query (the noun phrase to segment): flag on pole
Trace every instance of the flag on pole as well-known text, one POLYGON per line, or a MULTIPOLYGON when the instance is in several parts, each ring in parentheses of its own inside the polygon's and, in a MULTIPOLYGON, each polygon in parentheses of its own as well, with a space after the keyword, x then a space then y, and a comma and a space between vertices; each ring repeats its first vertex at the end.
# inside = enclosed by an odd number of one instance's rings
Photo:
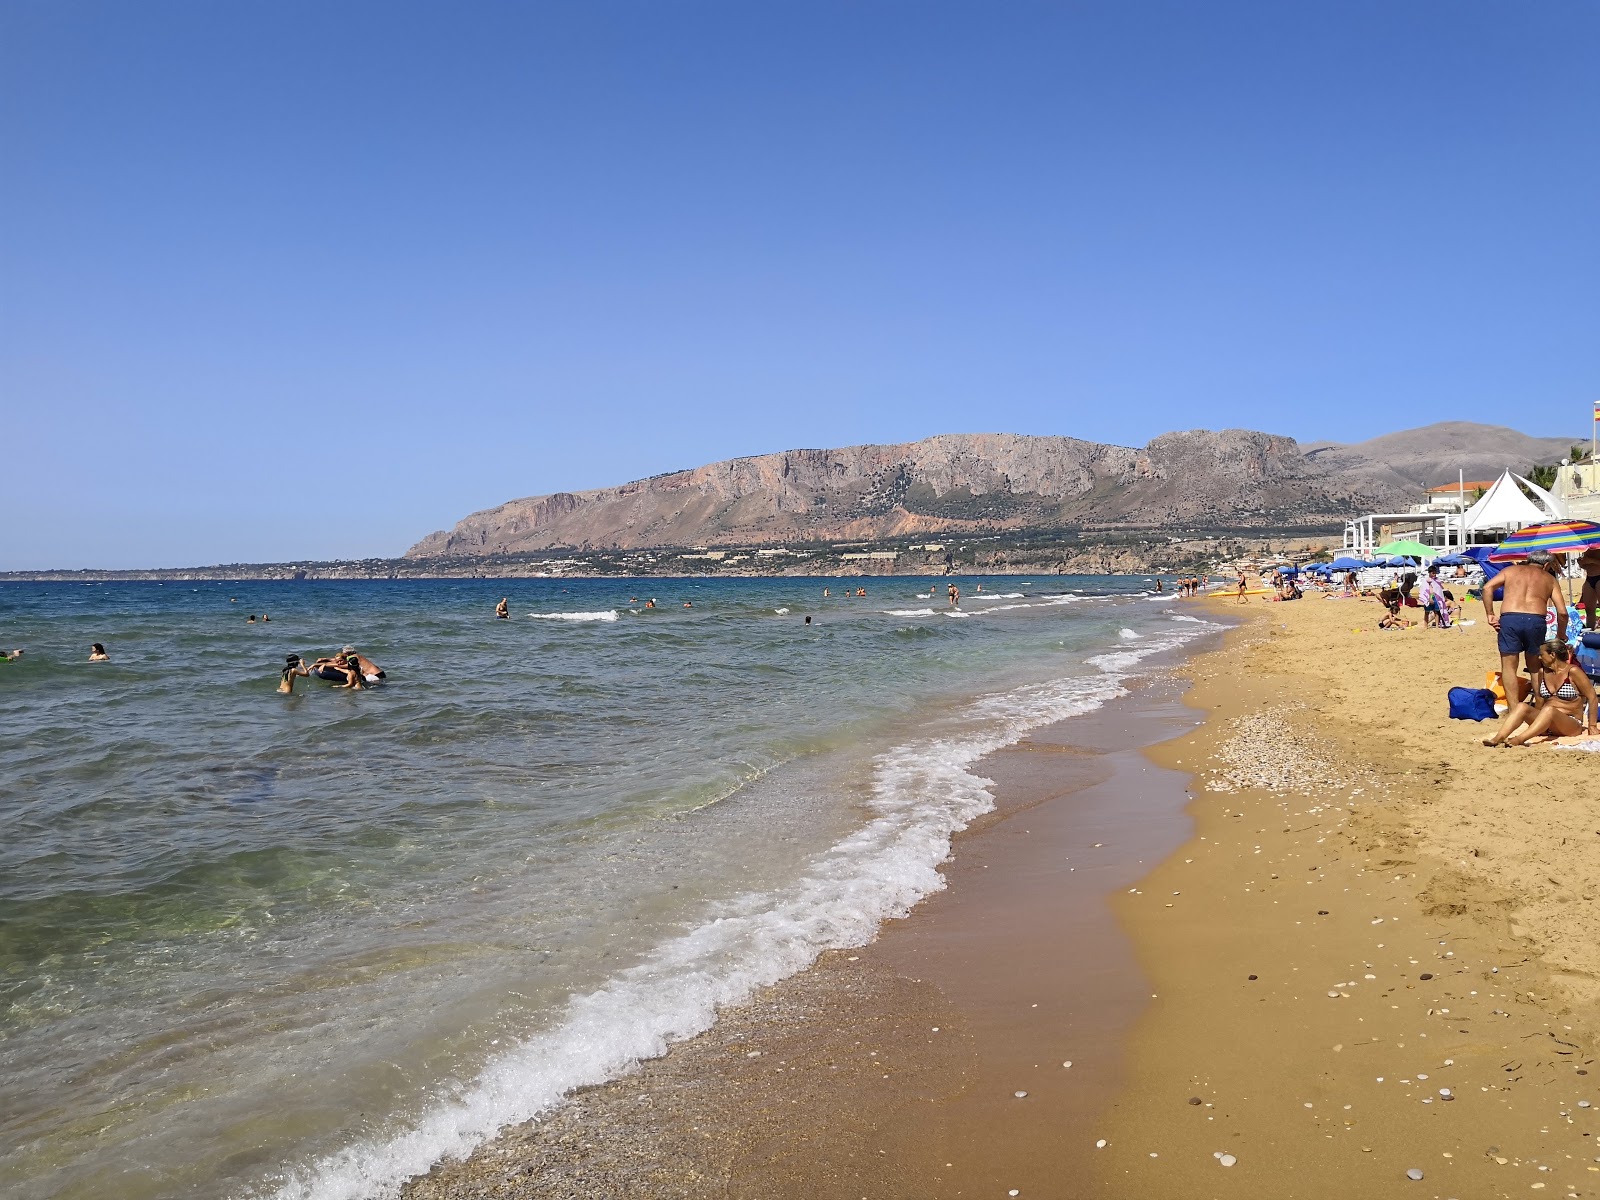
POLYGON ((1596 401, 1594 407, 1594 421, 1600 421, 1600 401, 1596 401))

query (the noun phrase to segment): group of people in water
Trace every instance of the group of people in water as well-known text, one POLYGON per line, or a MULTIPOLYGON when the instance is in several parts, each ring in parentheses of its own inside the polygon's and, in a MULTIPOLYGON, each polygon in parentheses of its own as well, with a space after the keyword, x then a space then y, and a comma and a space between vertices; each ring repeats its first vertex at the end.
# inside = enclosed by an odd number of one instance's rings
POLYGON ((360 690, 386 679, 386 672, 351 646, 347 645, 335 655, 318 658, 308 666, 298 654, 292 653, 286 656, 278 691, 284 694, 292 694, 297 678, 316 678, 335 684, 335 689, 360 690))

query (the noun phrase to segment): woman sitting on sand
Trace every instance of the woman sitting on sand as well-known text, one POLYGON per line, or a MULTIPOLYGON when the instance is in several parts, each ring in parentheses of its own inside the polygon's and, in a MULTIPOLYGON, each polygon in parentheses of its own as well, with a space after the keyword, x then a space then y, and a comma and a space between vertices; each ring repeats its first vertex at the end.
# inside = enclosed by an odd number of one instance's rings
POLYGON ((1484 746, 1521 746, 1540 736, 1564 737, 1596 735, 1596 691, 1590 680, 1573 659, 1571 648, 1562 642, 1552 640, 1542 644, 1539 650, 1539 666, 1533 677, 1529 698, 1508 710, 1496 734, 1484 740, 1484 746))

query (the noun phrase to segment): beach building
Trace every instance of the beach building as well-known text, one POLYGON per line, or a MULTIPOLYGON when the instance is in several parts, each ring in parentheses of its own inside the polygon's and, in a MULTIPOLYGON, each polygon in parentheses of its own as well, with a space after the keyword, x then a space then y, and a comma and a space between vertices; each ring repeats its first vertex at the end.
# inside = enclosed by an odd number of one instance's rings
MULTIPOLYGON (((1461 479, 1454 485, 1428 489, 1426 500, 1405 513, 1371 513, 1345 522, 1341 553, 1360 558, 1370 557, 1378 546, 1400 537, 1411 538, 1445 553, 1479 543, 1495 543, 1524 526, 1573 516, 1563 498, 1507 469, 1494 482, 1469 484, 1461 479), (1463 509, 1466 499, 1481 490, 1483 494, 1463 509)), ((1591 483, 1595 472, 1586 473, 1591 483)), ((1600 507, 1600 493, 1595 500, 1600 507)))
POLYGON ((1558 468, 1552 491, 1565 504, 1569 517, 1600 522, 1600 459, 1592 453, 1574 461, 1565 462, 1558 468))

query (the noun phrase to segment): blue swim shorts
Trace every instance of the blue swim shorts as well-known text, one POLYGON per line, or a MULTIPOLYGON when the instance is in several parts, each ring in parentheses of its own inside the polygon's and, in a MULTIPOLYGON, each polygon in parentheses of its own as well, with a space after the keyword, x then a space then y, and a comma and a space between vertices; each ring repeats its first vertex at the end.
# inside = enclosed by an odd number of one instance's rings
POLYGON ((1501 655, 1525 653, 1530 656, 1535 655, 1546 638, 1547 623, 1544 614, 1510 613, 1501 615, 1498 636, 1498 648, 1501 655))

